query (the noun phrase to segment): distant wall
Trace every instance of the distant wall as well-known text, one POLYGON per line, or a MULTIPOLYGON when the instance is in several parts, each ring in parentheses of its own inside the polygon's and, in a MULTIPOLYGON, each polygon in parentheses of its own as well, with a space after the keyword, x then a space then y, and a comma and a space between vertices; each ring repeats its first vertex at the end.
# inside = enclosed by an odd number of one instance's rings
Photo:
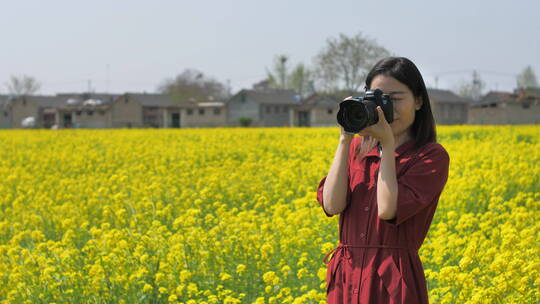
POLYGON ((475 108, 469 109, 469 115, 467 123, 470 124, 540 124, 540 105, 537 101, 529 106, 529 108, 524 108, 521 104, 515 103, 500 103, 495 106, 497 107, 475 108))

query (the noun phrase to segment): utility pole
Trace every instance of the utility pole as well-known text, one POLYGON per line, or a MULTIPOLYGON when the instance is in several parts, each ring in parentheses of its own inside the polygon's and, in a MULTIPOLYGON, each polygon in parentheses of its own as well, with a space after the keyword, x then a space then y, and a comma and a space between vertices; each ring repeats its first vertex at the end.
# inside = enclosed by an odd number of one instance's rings
POLYGON ((110 75, 110 65, 108 64, 106 64, 106 93, 110 92, 109 91, 110 75))

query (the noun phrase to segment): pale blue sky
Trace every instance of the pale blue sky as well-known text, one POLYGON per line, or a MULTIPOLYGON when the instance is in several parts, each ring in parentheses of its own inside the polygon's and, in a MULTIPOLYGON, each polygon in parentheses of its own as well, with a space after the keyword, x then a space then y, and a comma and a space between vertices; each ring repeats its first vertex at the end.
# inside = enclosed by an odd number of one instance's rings
POLYGON ((417 64, 428 86, 435 87, 435 76, 439 75, 438 87, 453 89, 461 80, 469 80, 473 69, 477 69, 490 90, 512 90, 516 84, 514 75, 530 64, 540 79, 540 1, 475 1, 471 0, 439 1, 286 1, 282 0, 262 1, 100 1, 52 1, 2 1, 0 24, 0 93, 7 93, 6 83, 12 74, 30 74, 42 82, 41 94, 86 91, 90 78, 93 90, 100 92, 154 92, 163 79, 174 76, 187 68, 195 68, 223 82, 230 81, 233 93, 242 88, 248 88, 266 76, 265 68, 271 66, 274 55, 283 53, 289 56, 291 65, 300 62, 310 65, 329 37, 337 37, 340 32, 353 35, 360 31, 397 55, 408 57, 417 64))

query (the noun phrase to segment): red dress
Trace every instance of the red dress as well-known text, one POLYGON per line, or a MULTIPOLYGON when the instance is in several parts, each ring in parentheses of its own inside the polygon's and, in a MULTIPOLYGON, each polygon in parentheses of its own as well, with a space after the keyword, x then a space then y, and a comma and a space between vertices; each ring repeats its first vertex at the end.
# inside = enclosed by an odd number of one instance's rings
MULTIPOLYGON (((447 181, 449 164, 449 155, 440 143, 428 143, 415 152, 413 139, 400 145, 395 151, 398 192, 396 217, 391 220, 379 219, 377 211, 377 184, 380 159, 378 147, 375 147, 360 160, 355 154, 355 147, 361 143, 362 138, 356 135, 350 145, 348 168, 349 185, 347 196, 347 206, 340 215, 339 222, 340 245, 325 256, 324 260, 327 265, 327 295, 328 303, 352 303, 371 304, 376 303, 393 304, 402 303, 407 304, 428 303, 428 293, 422 263, 417 252, 426 236, 434 215, 440 195, 447 181), (326 260, 333 253, 330 261, 326 260)), ((333 216, 324 211, 322 191, 326 176, 318 183, 317 198, 326 216, 333 216)))

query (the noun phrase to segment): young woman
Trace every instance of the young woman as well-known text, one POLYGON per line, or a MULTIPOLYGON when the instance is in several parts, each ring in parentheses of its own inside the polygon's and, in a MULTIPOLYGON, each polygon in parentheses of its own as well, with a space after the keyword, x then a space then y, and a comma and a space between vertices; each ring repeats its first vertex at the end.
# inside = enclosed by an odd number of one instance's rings
POLYGON ((443 146, 436 142, 435 124, 423 78, 414 63, 404 57, 389 57, 378 62, 369 73, 366 80, 366 90, 380 89, 385 94, 391 94, 394 111, 394 121, 388 124, 380 107, 377 107, 379 122, 360 131, 358 136, 345 132, 342 128, 336 153, 328 174, 318 184, 317 198, 325 214, 329 217, 340 213, 339 224, 340 245, 326 255, 324 261, 327 265, 327 293, 328 303, 428 303, 428 294, 422 263, 417 253, 428 231, 437 206, 438 200, 448 178, 449 156, 443 146))

